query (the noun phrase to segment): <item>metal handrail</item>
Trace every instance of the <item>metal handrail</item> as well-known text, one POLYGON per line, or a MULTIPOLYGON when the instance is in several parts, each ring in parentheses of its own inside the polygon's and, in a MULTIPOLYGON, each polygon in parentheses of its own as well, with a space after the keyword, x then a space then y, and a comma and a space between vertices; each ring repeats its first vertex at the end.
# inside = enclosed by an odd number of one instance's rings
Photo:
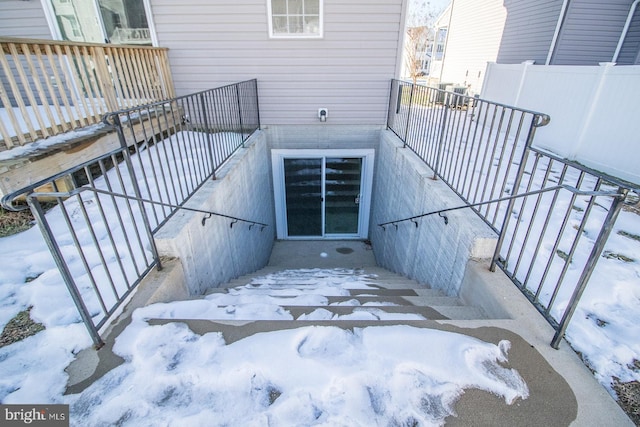
POLYGON ((250 224, 250 228, 253 226, 261 226, 261 230, 269 226, 268 224, 219 213, 212 211, 187 207, 183 205, 179 205, 155 201, 150 199, 142 198, 90 187, 80 187, 68 192, 37 192, 30 193, 27 197, 32 199, 40 197, 45 198, 68 198, 79 194, 85 191, 89 191, 94 193, 108 195, 124 199, 147 203, 154 205, 172 208, 178 210, 183 210, 207 214, 208 216, 202 219, 203 226, 205 225, 205 221, 212 216, 217 216, 233 220, 231 227, 237 222, 241 222, 250 224))
MULTIPOLYGON (((206 89, 201 91, 190 93, 189 94, 175 97, 150 103, 145 103, 143 108, 147 109, 158 106, 167 105, 173 102, 183 100, 208 93, 213 89, 206 89)), ((102 118, 102 122, 108 125, 115 125, 108 120, 115 115, 139 111, 141 106, 135 106, 129 108, 123 109, 107 114, 102 118)), ((220 91, 231 88, 237 88, 239 85, 256 82, 258 79, 251 79, 218 87, 212 90, 220 91)))
MULTIPOLYGON (((511 200, 558 190, 563 189, 567 190, 577 195, 590 196, 607 196, 620 198, 624 199, 625 196, 616 192, 594 191, 586 191, 567 185, 558 185, 538 190, 531 191, 518 194, 475 203, 467 203, 459 206, 432 211, 425 213, 392 221, 383 222, 377 225, 383 228, 388 225, 395 225, 402 222, 410 221, 414 222, 416 226, 415 220, 424 217, 451 211, 459 210, 494 203, 511 200)), ((444 217, 446 222, 446 217, 444 217)))
POLYGON ((533 146, 536 131, 550 122, 549 115, 443 90, 392 79, 390 91, 387 127, 433 171, 433 179, 440 179, 466 204, 380 224, 397 226, 400 221, 412 221, 417 226, 416 218, 437 214, 448 220, 443 213, 452 210, 470 208, 499 236, 489 269, 493 272, 498 266, 540 312, 556 331, 550 346, 557 348, 609 237, 629 191, 640 192, 639 186, 605 174, 533 146), (562 288, 572 294, 556 320, 552 311, 562 288), (594 205, 607 211, 606 219, 589 218, 594 205), (586 228, 593 221, 588 234, 593 235, 593 229, 600 229, 596 237, 587 242, 581 240, 586 228), (589 254, 574 258, 579 247, 590 248, 589 254), (555 191, 551 199, 542 203, 542 193, 555 191), (522 218, 516 210, 530 209, 530 217, 522 218), (595 203, 598 196, 611 200, 603 204, 595 203), (564 263, 554 268, 557 253, 564 263), (582 207, 574 205, 580 196, 586 204, 582 207), (531 235, 534 225, 540 228, 537 236, 531 235), (617 188, 609 191, 601 191, 603 186, 617 188), (520 206, 516 208, 516 199, 521 199, 520 206), (545 242, 552 248, 542 249, 545 242), (568 251, 562 257, 562 246, 568 251), (560 189, 571 191, 566 196, 560 189), (579 258, 580 267, 574 262, 579 258))
POLYGON ((116 130, 121 147, 6 195, 0 201, 3 207, 14 212, 27 208, 17 204, 17 197, 24 197, 36 220, 54 260, 96 347, 103 345, 99 331, 153 267, 162 268, 161 260, 153 236, 179 209, 203 213, 202 226, 214 215, 231 221, 231 227, 240 222, 263 230, 268 224, 239 217, 185 206, 193 194, 214 177, 216 172, 260 128, 257 83, 256 79, 111 113, 102 121, 116 130), (97 314, 88 310, 77 283, 79 276, 70 272, 58 238, 65 231, 86 273, 81 279, 92 297, 97 314), (60 208, 62 222, 54 227, 49 223, 41 203, 46 198, 53 200, 60 208), (97 267, 102 277, 96 277, 88 254, 99 257, 97 267), (117 244, 112 227, 125 238, 122 245, 117 244), (78 203, 73 212, 66 210, 67 199, 78 203), (106 237, 99 238, 95 226, 106 228, 106 237), (91 193, 92 202, 87 204, 81 195, 91 193), (110 264, 107 260, 107 253, 115 253, 115 261, 110 264), (75 223, 84 228, 84 234, 78 234, 75 223), (107 209, 114 209, 113 217, 109 217, 107 209))

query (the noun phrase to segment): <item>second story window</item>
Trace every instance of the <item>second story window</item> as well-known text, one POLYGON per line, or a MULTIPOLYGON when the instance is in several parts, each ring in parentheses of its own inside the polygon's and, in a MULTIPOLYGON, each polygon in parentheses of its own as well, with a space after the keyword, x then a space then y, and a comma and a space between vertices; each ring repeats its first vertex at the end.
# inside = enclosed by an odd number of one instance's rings
POLYGON ((269 18, 269 26, 270 36, 276 38, 317 38, 322 37, 322 0, 268 0, 269 18))

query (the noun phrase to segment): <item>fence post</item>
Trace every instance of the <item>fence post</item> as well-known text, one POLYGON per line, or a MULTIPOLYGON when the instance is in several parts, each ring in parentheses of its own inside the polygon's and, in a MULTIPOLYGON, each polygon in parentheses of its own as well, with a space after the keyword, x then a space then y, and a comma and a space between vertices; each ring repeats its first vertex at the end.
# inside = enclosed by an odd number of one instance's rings
POLYGON ((200 99, 201 107, 205 129, 205 132, 207 136, 207 146, 209 154, 211 165, 212 180, 216 180, 215 170, 216 172, 216 167, 213 150, 213 143, 211 137, 211 131, 209 128, 208 118, 204 93, 200 93, 200 99))
POLYGON ((564 336, 569 323, 574 313, 598 261, 623 205, 623 202, 629 190, 620 186, 618 189, 618 196, 614 200, 598 236, 568 304, 551 343, 551 347, 558 350, 560 342, 564 336))
MULTIPOLYGON (((118 113, 114 113, 110 115, 113 117, 113 122, 121 144, 124 161, 131 179, 132 186, 139 205, 141 215, 152 253, 157 265, 157 270, 162 270, 162 266, 155 242, 151 226, 145 207, 135 172, 131 159, 130 154, 124 133, 121 121, 118 113)), ((107 117, 103 120, 106 121, 107 117)))
POLYGON ((27 197, 27 202, 37 222, 46 243, 51 253, 74 303, 79 311, 81 318, 87 329, 93 341, 96 350, 101 348, 104 344, 94 323, 83 301, 72 275, 69 270, 59 247, 54 239, 52 231, 45 218, 45 214, 39 202, 33 194, 27 197))

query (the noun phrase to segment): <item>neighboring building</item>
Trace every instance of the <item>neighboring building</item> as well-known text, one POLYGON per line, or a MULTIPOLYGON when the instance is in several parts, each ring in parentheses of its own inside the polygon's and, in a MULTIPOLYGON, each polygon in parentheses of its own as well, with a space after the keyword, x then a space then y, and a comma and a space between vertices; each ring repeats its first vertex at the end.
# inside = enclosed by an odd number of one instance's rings
POLYGON ((640 64, 640 9, 635 6, 639 2, 632 0, 610 0, 605 2, 594 0, 504 0, 507 16, 496 63, 520 63, 526 60, 534 60, 536 64, 555 65, 597 65, 602 62, 615 62, 619 65, 627 65, 640 64))
POLYGON ((640 129, 634 116, 636 100, 640 97, 640 25, 639 0, 614 0, 606 2, 595 0, 453 0, 450 6, 437 20, 435 45, 430 76, 431 83, 444 83, 467 87, 469 92, 490 100, 546 113, 551 116, 551 124, 540 130, 536 140, 537 145, 568 159, 575 160, 617 177, 640 183, 640 174, 632 156, 622 156, 618 153, 635 152, 640 129), (444 48, 438 43, 444 39, 444 48))
POLYGON ((436 40, 430 74, 433 82, 446 82, 470 87, 471 93, 480 93, 487 63, 513 64, 534 60, 535 64, 558 65, 597 65, 601 62, 615 62, 619 65, 640 64, 640 8, 633 6, 635 0, 615 0, 604 2, 593 0, 492 0, 488 1, 472 0, 454 0, 436 22, 436 40))
POLYGON ((502 0, 453 0, 446 10, 437 19, 435 27, 435 38, 430 80, 431 84, 440 83, 447 83, 468 88, 469 94, 478 94, 481 90, 487 62, 495 61, 498 54, 502 32, 506 17, 506 11, 502 0))
POLYGON ((420 27, 408 27, 405 33, 405 42, 403 59, 401 77, 407 80, 412 80, 412 75, 415 75, 421 81, 428 77, 430 71, 433 48, 434 37, 433 30, 428 26, 420 27))

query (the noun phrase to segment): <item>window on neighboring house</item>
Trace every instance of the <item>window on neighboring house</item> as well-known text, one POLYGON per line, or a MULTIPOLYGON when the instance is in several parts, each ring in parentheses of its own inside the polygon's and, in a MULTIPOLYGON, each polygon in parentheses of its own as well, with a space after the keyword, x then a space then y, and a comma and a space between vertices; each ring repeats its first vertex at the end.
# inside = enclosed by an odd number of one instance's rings
POLYGON ((434 60, 442 60, 443 58, 445 48, 447 33, 447 28, 438 28, 436 35, 436 39, 434 44, 435 46, 435 51, 433 57, 434 60))
POLYGON ((268 0, 269 22, 270 37, 297 38, 317 38, 322 37, 323 26, 322 17, 322 0, 268 0))
POLYGON ((57 34, 64 40, 100 43, 151 45, 152 41, 150 28, 147 17, 146 0, 48 0, 51 6, 50 12, 54 18, 57 34))

